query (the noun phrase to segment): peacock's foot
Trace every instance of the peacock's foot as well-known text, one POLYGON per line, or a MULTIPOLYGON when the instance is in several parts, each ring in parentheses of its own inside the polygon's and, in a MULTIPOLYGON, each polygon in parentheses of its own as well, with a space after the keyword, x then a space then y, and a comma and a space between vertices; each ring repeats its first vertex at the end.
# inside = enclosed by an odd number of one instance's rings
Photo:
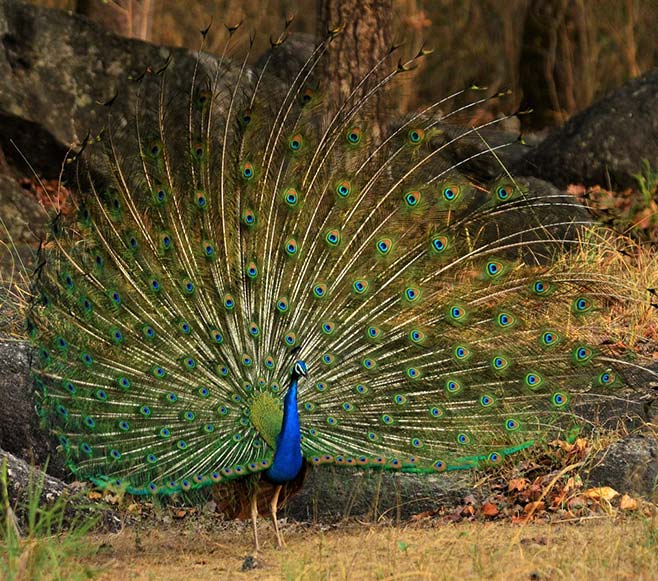
POLYGON ((281 534, 277 535, 277 549, 279 549, 280 550, 285 548, 286 546, 286 544, 281 535, 279 535, 281 534))

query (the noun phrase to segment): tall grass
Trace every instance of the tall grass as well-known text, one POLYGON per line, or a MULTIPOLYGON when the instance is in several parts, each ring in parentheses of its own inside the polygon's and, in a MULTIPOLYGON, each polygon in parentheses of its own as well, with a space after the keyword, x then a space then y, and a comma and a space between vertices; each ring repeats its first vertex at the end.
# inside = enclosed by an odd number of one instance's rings
POLYGON ((85 510, 74 508, 70 498, 64 493, 51 503, 43 503, 45 472, 31 477, 24 498, 12 507, 9 496, 9 473, 6 458, 0 468, 0 577, 9 581, 21 581, 45 579, 87 579, 93 577, 93 570, 88 566, 78 564, 78 559, 89 557, 92 551, 86 535, 97 525, 98 519, 85 510), (18 515, 22 516, 20 524, 18 515))

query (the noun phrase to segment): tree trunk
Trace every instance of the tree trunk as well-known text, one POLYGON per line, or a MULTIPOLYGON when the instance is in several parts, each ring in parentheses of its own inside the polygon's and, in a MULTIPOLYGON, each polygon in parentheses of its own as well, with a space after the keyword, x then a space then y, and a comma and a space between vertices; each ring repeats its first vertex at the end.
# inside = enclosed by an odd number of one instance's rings
MULTIPOLYGON (((353 105, 358 104, 370 88, 391 70, 390 62, 378 67, 367 83, 352 96, 352 93, 362 79, 371 72, 378 62, 389 53, 392 43, 392 0, 318 0, 318 39, 324 39, 330 30, 340 30, 339 34, 331 41, 327 56, 320 71, 322 97, 325 102, 339 104, 347 100, 353 105)), ((389 112, 385 91, 377 91, 360 110, 359 119, 367 118, 369 135, 375 142, 379 142, 386 133, 386 122, 389 112)))
POLYGON ((153 0, 113 0, 105 2, 98 0, 77 0, 76 7, 76 12, 101 25, 112 32, 126 37, 144 40, 149 40, 151 36, 153 5, 153 0))
POLYGON ((591 40, 592 30, 589 11, 584 0, 531 0, 526 12, 520 61, 520 84, 523 94, 523 108, 532 109, 532 114, 522 116, 524 130, 539 130, 560 125, 572 114, 590 104, 594 94, 594 70, 595 60, 591 40))

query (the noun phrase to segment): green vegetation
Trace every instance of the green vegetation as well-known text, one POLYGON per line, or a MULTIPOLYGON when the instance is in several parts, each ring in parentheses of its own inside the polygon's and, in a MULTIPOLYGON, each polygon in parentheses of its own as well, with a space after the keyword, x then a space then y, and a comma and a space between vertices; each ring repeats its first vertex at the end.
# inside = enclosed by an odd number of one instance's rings
POLYGON ((64 494, 51 502, 42 502, 45 473, 31 479, 23 501, 16 506, 11 505, 8 492, 8 465, 4 460, 0 472, 0 576, 10 581, 49 579, 84 579, 92 576, 94 570, 88 565, 81 565, 75 560, 89 555, 90 549, 88 534, 99 520, 82 508, 73 508, 70 497, 64 494), (17 515, 22 516, 25 531, 21 529, 17 515))

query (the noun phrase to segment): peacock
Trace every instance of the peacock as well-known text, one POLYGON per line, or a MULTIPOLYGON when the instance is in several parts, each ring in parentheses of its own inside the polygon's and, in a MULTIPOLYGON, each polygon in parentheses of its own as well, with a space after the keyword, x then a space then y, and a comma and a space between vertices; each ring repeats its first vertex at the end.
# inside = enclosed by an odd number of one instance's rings
MULTIPOLYGON (((513 178, 501 167, 501 177, 484 183, 458 171, 469 159, 446 163, 440 152, 463 136, 435 145, 448 114, 440 110, 469 90, 443 100, 403 120, 382 139, 373 139, 366 103, 408 68, 403 63, 388 71, 385 58, 341 104, 324 102, 314 75, 332 39, 326 39, 285 88, 268 81, 267 65, 256 72, 243 61, 236 73, 223 58, 212 72, 198 65, 184 94, 168 91, 166 66, 151 73, 161 89, 143 94, 131 124, 109 116, 105 129, 77 160, 77 191, 72 208, 53 217, 33 278, 26 326, 39 354, 34 369, 39 413, 76 477, 135 495, 172 495, 215 484, 223 497, 238 496, 241 511, 252 517, 255 548, 259 547, 256 523, 266 493, 279 547, 283 542, 276 517, 280 501, 301 486, 308 466, 327 464, 356 468, 431 474, 496 465, 511 455, 593 421, 583 408, 622 394, 627 370, 641 365, 627 354, 601 344, 601 320, 610 301, 646 303, 646 292, 627 280, 603 274, 583 259, 574 266, 567 258, 600 241, 588 241, 587 220, 563 217, 579 206, 563 194, 536 195, 528 181, 513 178), (102 171, 84 162, 89 151, 105 160, 102 171)), ((478 155, 496 156, 495 148, 484 148, 478 155)), ((477 139, 483 127, 465 131, 477 139)))

